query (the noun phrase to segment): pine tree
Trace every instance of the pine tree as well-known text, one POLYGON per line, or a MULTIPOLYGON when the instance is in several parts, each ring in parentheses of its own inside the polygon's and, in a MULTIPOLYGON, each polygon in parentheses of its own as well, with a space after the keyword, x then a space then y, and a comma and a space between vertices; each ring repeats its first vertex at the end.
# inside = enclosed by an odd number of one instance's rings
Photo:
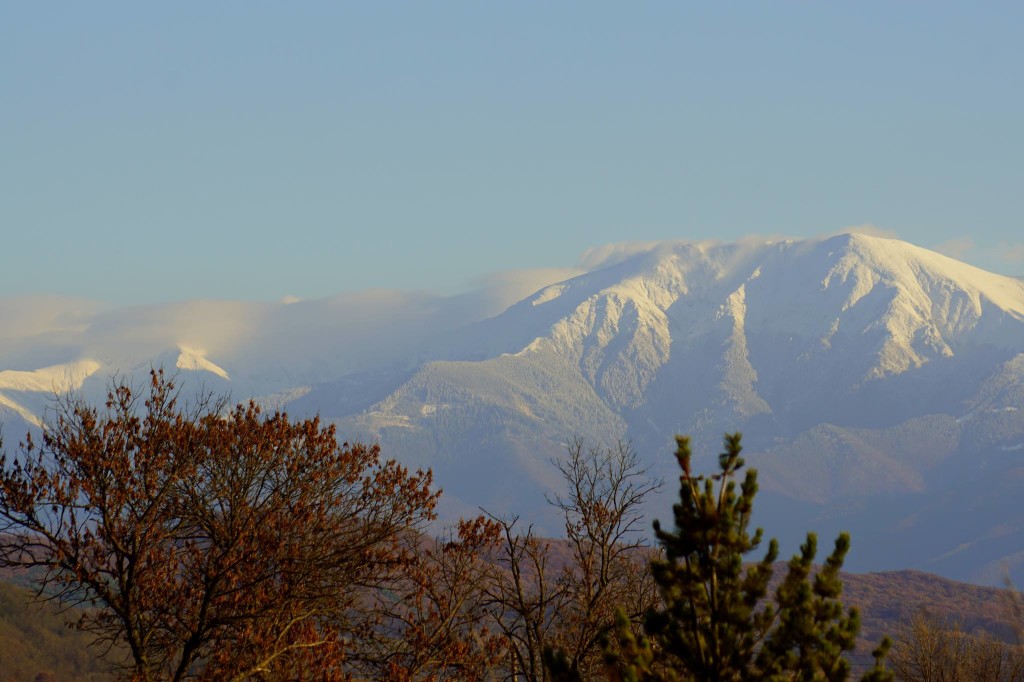
MULTIPOLYGON (((856 609, 844 609, 840 599, 842 587, 839 573, 849 546, 849 535, 841 534, 824 566, 811 578, 817 543, 814 534, 809 534, 800 554, 790 560, 788 572, 772 600, 767 598, 779 547, 773 538, 760 561, 744 566, 744 557, 762 546, 763 530, 748 531, 757 488, 757 471, 748 469, 737 490, 736 479, 743 466, 740 433, 725 436, 725 451, 719 455, 719 473, 709 476, 694 476, 691 470, 691 450, 688 437, 677 437, 677 460, 681 468, 679 503, 673 506, 675 529, 666 532, 656 520, 655 533, 665 557, 652 563, 652 572, 662 597, 661 607, 650 612, 644 624, 645 635, 637 638, 621 620, 615 630, 616 646, 610 648, 607 660, 612 679, 634 682, 642 680, 691 680, 705 682, 745 682, 749 680, 798 680, 830 682, 849 679, 851 665, 844 655, 853 649, 860 622, 856 609)), ((871 682, 889 682, 892 678, 881 663, 889 644, 886 640, 875 652, 876 664, 862 679, 871 682)))

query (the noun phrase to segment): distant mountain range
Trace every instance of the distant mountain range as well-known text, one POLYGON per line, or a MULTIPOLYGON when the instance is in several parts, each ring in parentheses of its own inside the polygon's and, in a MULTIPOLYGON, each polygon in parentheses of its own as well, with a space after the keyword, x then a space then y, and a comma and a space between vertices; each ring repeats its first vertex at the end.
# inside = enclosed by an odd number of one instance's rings
POLYGON ((693 434, 701 468, 712 468, 723 431, 744 431, 749 463, 762 472, 758 520, 793 549, 805 530, 851 530, 855 544, 847 567, 856 570, 917 568, 961 579, 995 583, 1024 556, 1024 308, 1024 281, 984 271, 901 241, 847 234, 831 238, 722 244, 664 243, 616 252, 579 276, 549 284, 507 307, 508 296, 444 298, 384 291, 288 305, 206 301, 116 310, 90 309, 77 302, 8 300, 0 307, 0 408, 8 444, 44 412, 52 390, 76 389, 96 399, 115 371, 130 377, 154 364, 178 368, 186 381, 304 415, 316 413, 337 423, 343 438, 379 440, 386 454, 435 471, 449 515, 487 510, 520 515, 550 534, 560 531, 543 501, 560 483, 550 462, 576 434, 596 444, 627 438, 668 485, 649 511, 665 519, 674 493, 673 433, 693 434))

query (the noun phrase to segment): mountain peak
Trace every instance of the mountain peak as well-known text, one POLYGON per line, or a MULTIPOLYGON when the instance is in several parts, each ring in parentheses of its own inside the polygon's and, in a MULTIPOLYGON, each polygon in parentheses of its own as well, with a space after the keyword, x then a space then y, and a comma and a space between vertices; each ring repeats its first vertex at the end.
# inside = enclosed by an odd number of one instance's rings
POLYGON ((224 369, 207 359, 205 351, 181 345, 179 347, 179 353, 175 362, 175 366, 179 369, 191 371, 204 371, 209 372, 226 380, 230 380, 228 373, 224 369))
MULTIPOLYGON (((991 477, 1019 469, 1024 425, 1024 280, 993 274, 896 239, 849 232, 826 237, 611 245, 591 252, 583 274, 544 286, 500 312, 468 298, 372 292, 288 305, 206 301, 76 315, 29 316, 16 307, 0 354, 0 417, 37 426, 55 389, 73 389, 100 405, 113 372, 129 381, 154 365, 180 368, 182 383, 213 386, 303 415, 321 414, 349 439, 379 441, 385 452, 411 466, 432 467, 451 501, 533 516, 551 489, 550 462, 573 436, 585 434, 597 443, 629 438, 657 475, 673 476, 672 435, 689 432, 702 452, 713 452, 723 432, 745 431, 750 461, 762 471, 766 491, 802 506, 801 527, 809 515, 842 509, 844 527, 881 533, 874 520, 900 518, 907 529, 919 523, 905 511, 921 499, 920 517, 953 528, 943 510, 955 509, 962 482, 971 481, 974 504, 1006 510, 1019 491, 1007 482, 1005 494, 989 495, 991 477), (890 515, 871 516, 870 511, 894 498, 890 515)), ((919 556, 941 557, 989 530, 955 535, 934 532, 919 556)), ((893 540, 888 556, 906 556, 905 543, 925 535, 907 532, 893 540)), ((1024 539, 1024 513, 1014 518, 1024 539)), ((870 568, 892 566, 877 558, 870 568)))

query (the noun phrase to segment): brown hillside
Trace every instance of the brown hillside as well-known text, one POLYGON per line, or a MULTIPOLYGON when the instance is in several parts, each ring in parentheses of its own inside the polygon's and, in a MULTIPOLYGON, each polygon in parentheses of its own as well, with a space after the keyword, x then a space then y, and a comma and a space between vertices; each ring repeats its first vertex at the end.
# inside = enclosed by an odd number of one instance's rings
POLYGON ((81 680, 87 682, 98 682, 114 679, 88 646, 88 636, 65 625, 68 615, 59 613, 57 607, 51 604, 34 602, 32 592, 5 579, 0 581, 0 682, 44 682, 60 680, 81 680))
POLYGON ((960 621, 968 632, 984 631, 1006 641, 1016 641, 1019 628, 1023 625, 1015 615, 1013 594, 1007 590, 952 581, 935 575, 913 570, 900 571, 863 574, 844 574, 844 603, 860 608, 862 616, 862 640, 877 642, 883 634, 896 635, 901 624, 907 622, 916 613, 925 611, 941 619, 960 621))
MULTIPOLYGON (((1008 590, 962 583, 917 571, 900 571, 864 574, 844 574, 844 604, 859 607, 862 617, 862 633, 854 661, 859 667, 865 664, 872 648, 886 635, 896 638, 902 625, 916 613, 926 611, 940 618, 961 621, 968 632, 985 631, 1007 641, 1015 641, 1021 623, 1015 614, 1013 596, 1008 590)), ((23 587, 27 576, 8 574, 0 578, 0 680, 35 680, 39 674, 48 673, 53 676, 38 679, 64 679, 105 680, 110 678, 88 648, 86 636, 63 625, 68 616, 59 614, 53 606, 31 603, 31 593, 23 587)), ((569 563, 567 547, 559 540, 550 540, 552 569, 557 570, 569 563)), ((783 576, 786 568, 781 562, 776 569, 776 578, 783 576)))

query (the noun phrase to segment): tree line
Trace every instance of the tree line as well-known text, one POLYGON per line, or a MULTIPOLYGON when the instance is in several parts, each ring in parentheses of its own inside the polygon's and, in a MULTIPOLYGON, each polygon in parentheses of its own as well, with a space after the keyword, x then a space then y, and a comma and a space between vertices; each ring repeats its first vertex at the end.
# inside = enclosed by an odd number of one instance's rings
MULTIPOLYGON (((157 369, 143 391, 119 382, 98 407, 76 397, 61 397, 38 442, 28 436, 14 455, 0 456, 0 566, 31 570, 41 598, 75 608, 76 626, 90 635, 98 652, 126 680, 376 679, 383 680, 710 680, 849 680, 859 613, 842 605, 840 572, 850 539, 841 534, 822 566, 814 568, 818 540, 811 534, 774 583, 778 545, 749 527, 757 488, 756 470, 744 469, 739 433, 726 437, 716 473, 695 474, 688 438, 678 436, 679 494, 670 528, 655 521, 655 548, 644 542, 642 502, 661 486, 629 446, 587 447, 577 439, 556 464, 564 490, 550 500, 564 518, 565 540, 545 540, 516 518, 487 513, 460 522, 436 538, 426 534, 439 498, 429 471, 413 471, 380 456, 378 447, 339 442, 333 428, 313 419, 293 421, 284 413, 265 414, 253 403, 232 406, 211 396, 185 405, 173 380, 157 369)), ((874 650, 874 664, 860 679, 876 682, 893 679, 885 664, 888 640, 874 650)))

